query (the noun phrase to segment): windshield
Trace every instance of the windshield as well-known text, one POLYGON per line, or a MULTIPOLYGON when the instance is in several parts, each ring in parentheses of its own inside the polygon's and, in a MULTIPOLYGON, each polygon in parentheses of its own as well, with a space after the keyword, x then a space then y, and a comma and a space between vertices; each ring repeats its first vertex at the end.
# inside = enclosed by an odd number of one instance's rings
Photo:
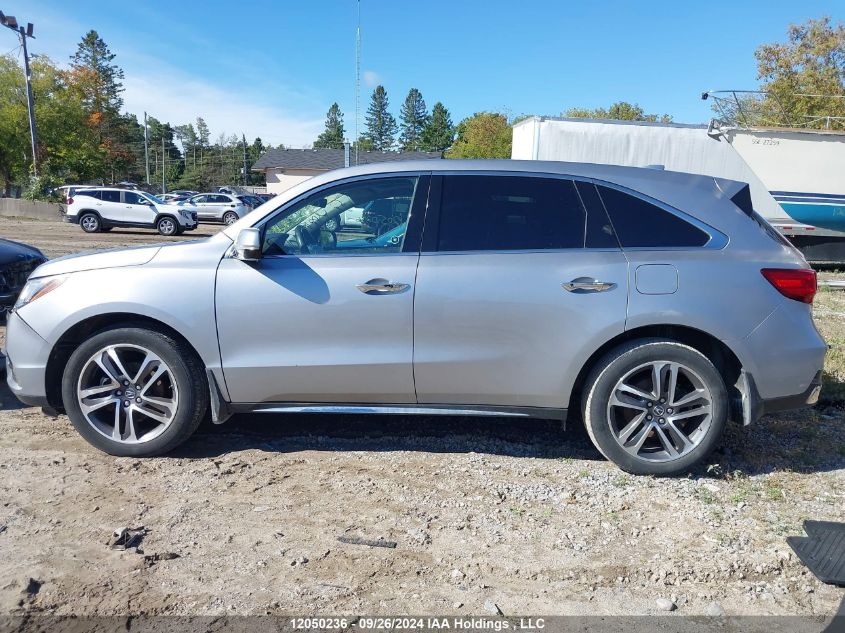
POLYGON ((142 193, 143 196, 157 204, 165 204, 164 200, 152 194, 146 193, 142 193))

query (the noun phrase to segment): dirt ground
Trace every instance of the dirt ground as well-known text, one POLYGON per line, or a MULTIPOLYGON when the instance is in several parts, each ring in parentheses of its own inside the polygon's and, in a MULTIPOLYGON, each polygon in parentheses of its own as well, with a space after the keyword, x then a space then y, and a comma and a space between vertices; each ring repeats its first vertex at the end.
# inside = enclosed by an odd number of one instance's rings
MULTIPOLYGON (((64 416, 54 420, 17 402, 2 383, 0 397, 0 614, 52 613, 85 615, 126 614, 490 614, 498 608, 506 614, 654 614, 675 606, 674 614, 834 614, 845 591, 819 583, 792 554, 784 537, 800 534, 803 519, 845 520, 845 403, 842 398, 845 334, 845 292, 821 291, 815 308, 819 326, 833 346, 822 404, 811 410, 768 417, 752 428, 731 428, 709 463, 687 478, 663 479, 628 476, 600 458, 581 429, 548 422, 479 419, 330 416, 238 416, 224 425, 205 427, 173 456, 151 459, 114 458, 94 450, 77 435, 64 416), (114 528, 142 526, 147 531, 136 550, 116 551, 108 547, 114 528), (394 541, 396 548, 341 543, 339 536, 394 541)), ((81 250, 162 241, 150 231, 119 231, 91 236, 72 225, 0 218, 0 235, 39 246, 51 257, 81 250)))

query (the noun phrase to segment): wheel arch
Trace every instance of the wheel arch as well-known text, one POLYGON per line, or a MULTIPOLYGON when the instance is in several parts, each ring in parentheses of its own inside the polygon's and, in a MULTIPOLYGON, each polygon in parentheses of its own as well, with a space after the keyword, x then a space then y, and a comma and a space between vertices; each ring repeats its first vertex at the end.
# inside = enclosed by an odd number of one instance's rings
POLYGON ((53 346, 48 359, 45 375, 45 387, 49 406, 58 411, 63 411, 62 390, 62 379, 66 365, 72 354, 82 342, 91 336, 102 331, 119 327, 142 327, 166 334, 181 341, 195 354, 198 361, 205 366, 201 356, 195 346, 177 330, 158 319, 144 315, 129 313, 114 312, 92 316, 82 320, 73 325, 62 334, 53 346))
POLYGON ((581 400, 586 380, 593 368, 606 354, 619 345, 639 339, 652 338, 661 338, 687 345, 700 352, 711 361, 724 378, 730 401, 731 417, 736 420, 742 420, 742 394, 738 386, 743 370, 743 365, 734 351, 720 339, 702 330, 688 326, 673 324, 660 324, 639 327, 623 332, 607 341, 592 353, 579 372, 571 391, 568 410, 570 414, 581 415, 581 400))

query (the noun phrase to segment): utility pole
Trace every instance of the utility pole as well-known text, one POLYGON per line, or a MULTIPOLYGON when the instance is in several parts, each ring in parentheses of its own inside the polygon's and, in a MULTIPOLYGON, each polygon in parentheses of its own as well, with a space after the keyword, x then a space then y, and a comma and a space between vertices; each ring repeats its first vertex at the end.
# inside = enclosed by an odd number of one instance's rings
POLYGON ((242 133, 243 149, 243 183, 245 187, 247 184, 247 149, 245 137, 245 134, 242 133))
POLYGON ((357 19, 356 42, 356 68, 355 91, 355 164, 358 164, 358 150, 360 142, 359 129, 359 115, 360 93, 360 69, 361 47, 360 22, 360 0, 357 0, 357 19))
POLYGON ((165 137, 162 131, 162 195, 166 193, 165 158, 165 137))
POLYGON ((150 185, 150 168, 149 159, 148 136, 147 114, 148 113, 144 112, 144 147, 145 157, 146 179, 146 184, 150 185))
POLYGON ((30 130, 32 156, 33 164, 33 175, 38 176, 37 163, 38 150, 37 136, 31 78, 27 46, 27 38, 34 38, 34 25, 28 22, 26 28, 19 26, 14 16, 6 16, 0 10, 0 24, 17 32, 21 42, 24 61, 24 69, 30 130))

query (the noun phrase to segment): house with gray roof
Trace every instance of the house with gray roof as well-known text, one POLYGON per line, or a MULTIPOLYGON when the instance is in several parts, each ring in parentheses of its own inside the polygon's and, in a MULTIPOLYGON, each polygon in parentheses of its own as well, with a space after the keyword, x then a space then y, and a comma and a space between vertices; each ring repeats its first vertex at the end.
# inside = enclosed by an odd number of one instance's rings
MULTIPOLYGON (((253 171, 264 172, 266 179, 267 193, 276 194, 286 190, 304 180, 319 174, 346 166, 345 150, 321 148, 319 149, 271 149, 261 156, 252 166, 253 171)), ((359 165, 400 160, 420 160, 441 158, 441 153, 420 151, 394 152, 369 151, 358 153, 357 160, 359 165)), ((356 165, 356 158, 353 150, 350 157, 350 164, 356 165)))

